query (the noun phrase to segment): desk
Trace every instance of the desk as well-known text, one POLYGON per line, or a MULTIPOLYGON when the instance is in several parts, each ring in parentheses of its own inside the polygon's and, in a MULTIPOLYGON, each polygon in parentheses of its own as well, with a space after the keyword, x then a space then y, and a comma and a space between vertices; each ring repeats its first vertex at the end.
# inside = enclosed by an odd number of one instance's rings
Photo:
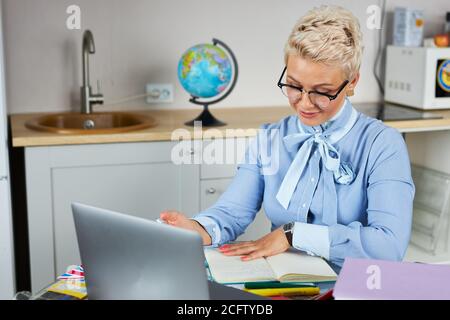
MULTIPOLYGON (((268 300, 267 298, 252 294, 236 288, 230 287, 223 285, 210 281, 208 281, 209 290, 210 296, 210 300, 268 300)), ((46 289, 42 290, 30 299, 34 300, 79 300, 76 298, 46 291, 46 289)))
POLYGON ((267 298, 255 295, 236 288, 230 287, 213 282, 209 281, 209 285, 210 299, 213 300, 267 300, 267 298))

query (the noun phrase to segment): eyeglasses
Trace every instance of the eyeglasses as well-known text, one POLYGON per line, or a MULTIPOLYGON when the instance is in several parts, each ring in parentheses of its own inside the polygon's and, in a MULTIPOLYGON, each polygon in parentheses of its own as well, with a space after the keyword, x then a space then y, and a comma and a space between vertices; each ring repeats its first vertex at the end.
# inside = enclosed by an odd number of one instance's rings
POLYGON ((281 90, 283 94, 287 97, 292 104, 296 104, 302 97, 303 93, 307 94, 312 104, 313 104, 321 109, 326 109, 330 105, 331 101, 335 100, 346 86, 349 82, 349 80, 345 80, 337 90, 337 92, 335 95, 331 95, 323 93, 316 91, 307 91, 300 87, 284 83, 281 82, 283 78, 286 71, 287 67, 285 67, 279 80, 277 84, 281 90))

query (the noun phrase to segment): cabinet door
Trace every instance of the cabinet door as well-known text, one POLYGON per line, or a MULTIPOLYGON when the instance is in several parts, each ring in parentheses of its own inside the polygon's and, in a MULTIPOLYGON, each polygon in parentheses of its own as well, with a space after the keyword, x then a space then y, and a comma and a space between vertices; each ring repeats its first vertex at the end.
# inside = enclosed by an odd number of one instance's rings
MULTIPOLYGON (((226 179, 202 180, 200 184, 200 188, 201 210, 204 210, 213 205, 217 201, 220 196, 226 189, 231 182, 231 178, 226 179)), ((270 232, 271 227, 271 223, 267 218, 262 208, 257 214, 255 219, 246 230, 244 234, 240 236, 237 240, 240 241, 256 240, 260 238, 270 232)))
POLYGON ((50 283, 70 265, 81 263, 71 209, 71 202, 79 202, 149 219, 156 219, 164 208, 179 210, 190 216, 199 211, 199 165, 174 165, 170 159, 172 143, 163 143, 140 143, 82 146, 37 148, 27 151, 27 179, 30 226, 30 252, 33 290, 38 290, 50 283), (41 254, 46 257, 46 261, 41 260, 41 254))
POLYGON ((245 155, 245 152, 250 142, 250 138, 227 138, 221 139, 207 140, 203 141, 203 148, 202 153, 203 161, 201 167, 200 175, 201 179, 220 179, 233 177, 236 173, 237 168, 237 164, 243 160, 245 155))

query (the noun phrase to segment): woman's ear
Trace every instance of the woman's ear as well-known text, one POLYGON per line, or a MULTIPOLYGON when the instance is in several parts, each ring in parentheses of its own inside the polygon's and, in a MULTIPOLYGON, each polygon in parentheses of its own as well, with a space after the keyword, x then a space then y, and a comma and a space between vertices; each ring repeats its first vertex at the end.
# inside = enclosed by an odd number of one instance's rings
POLYGON ((360 77, 360 73, 358 72, 355 76, 353 80, 351 81, 347 87, 346 94, 348 96, 353 96, 354 94, 354 90, 358 82, 360 77))

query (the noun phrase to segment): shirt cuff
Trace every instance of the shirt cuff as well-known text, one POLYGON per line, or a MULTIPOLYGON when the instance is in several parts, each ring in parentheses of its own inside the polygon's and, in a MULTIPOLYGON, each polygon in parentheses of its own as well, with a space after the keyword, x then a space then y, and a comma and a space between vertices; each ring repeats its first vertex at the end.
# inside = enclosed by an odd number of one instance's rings
POLYGON ((327 226, 296 222, 294 227, 292 244, 294 248, 304 251, 311 255, 317 255, 329 260, 330 245, 329 234, 329 227, 327 226))
POLYGON ((208 217, 193 217, 195 218, 191 218, 191 219, 196 221, 202 225, 210 236, 212 241, 211 245, 216 245, 220 243, 221 237, 221 233, 219 225, 212 219, 208 217))

